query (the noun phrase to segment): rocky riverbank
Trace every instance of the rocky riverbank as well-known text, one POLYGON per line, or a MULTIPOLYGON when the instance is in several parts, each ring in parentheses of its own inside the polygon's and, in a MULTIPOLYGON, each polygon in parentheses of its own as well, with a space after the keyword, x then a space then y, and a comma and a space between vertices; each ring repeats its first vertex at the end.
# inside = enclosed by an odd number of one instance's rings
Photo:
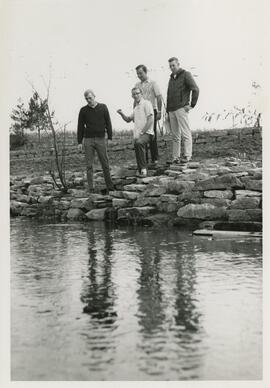
POLYGON ((262 216, 262 161, 249 161, 232 157, 220 159, 207 159, 200 162, 190 162, 186 168, 175 165, 162 165, 149 171, 149 176, 145 178, 136 178, 135 173, 135 166, 119 167, 112 168, 112 177, 117 190, 105 195, 99 193, 105 187, 102 172, 97 170, 95 176, 97 194, 87 194, 85 172, 68 173, 67 178, 69 188, 68 193, 64 194, 55 187, 54 183, 49 175, 37 176, 10 176, 10 211, 11 217, 30 217, 42 220, 47 219, 58 221, 82 221, 86 222, 97 221, 113 222, 120 224, 136 224, 153 226, 157 225, 197 227, 201 223, 206 227, 210 228, 217 223, 231 223, 232 229, 237 222, 247 226, 247 230, 261 230, 262 216))

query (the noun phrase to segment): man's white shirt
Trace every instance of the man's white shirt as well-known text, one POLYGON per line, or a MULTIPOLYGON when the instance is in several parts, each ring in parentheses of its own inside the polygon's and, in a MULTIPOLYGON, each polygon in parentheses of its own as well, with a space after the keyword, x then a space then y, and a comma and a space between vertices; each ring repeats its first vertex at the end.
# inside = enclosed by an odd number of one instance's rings
MULTIPOLYGON (((134 107, 133 113, 130 117, 134 122, 134 130, 133 134, 135 139, 139 137, 139 136, 143 134, 142 131, 146 124, 148 116, 154 115, 153 107, 150 101, 146 100, 142 98, 140 102, 134 107)), ((154 121, 150 128, 145 133, 152 135, 154 135, 154 121)))

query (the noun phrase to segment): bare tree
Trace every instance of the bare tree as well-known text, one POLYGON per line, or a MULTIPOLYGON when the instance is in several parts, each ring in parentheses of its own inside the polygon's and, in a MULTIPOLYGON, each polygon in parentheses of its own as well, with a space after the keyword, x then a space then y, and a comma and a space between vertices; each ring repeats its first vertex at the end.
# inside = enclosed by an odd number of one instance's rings
POLYGON ((57 188, 59 188, 62 192, 66 193, 68 190, 68 186, 66 180, 66 127, 68 123, 66 123, 61 126, 59 126, 58 122, 54 123, 54 112, 51 110, 49 102, 50 91, 50 87, 51 79, 46 86, 47 90, 47 95, 45 100, 42 99, 32 83, 29 82, 33 90, 36 94, 36 96, 40 103, 42 103, 44 108, 44 112, 48 126, 47 129, 45 126, 45 131, 49 130, 52 136, 53 143, 54 157, 54 162, 51 162, 51 168, 49 172, 57 188), (58 136, 59 131, 63 132, 63 136, 62 145, 58 136), (54 166, 55 162, 57 173, 55 173, 54 166), (56 125, 59 127, 56 129, 56 125))

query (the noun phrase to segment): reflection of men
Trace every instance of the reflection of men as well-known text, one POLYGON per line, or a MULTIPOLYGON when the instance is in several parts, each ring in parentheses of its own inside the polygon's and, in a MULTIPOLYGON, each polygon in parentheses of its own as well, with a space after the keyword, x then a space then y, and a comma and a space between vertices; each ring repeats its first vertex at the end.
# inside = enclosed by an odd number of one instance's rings
POLYGON ((154 125, 153 129, 154 131, 154 135, 150 141, 150 146, 151 160, 153 164, 156 164, 158 160, 157 134, 157 120, 160 120, 161 116, 162 103, 162 99, 160 90, 156 82, 152 80, 149 80, 147 72, 147 67, 141 64, 136 67, 137 76, 141 80, 135 86, 140 88, 144 99, 149 100, 152 104, 154 111, 154 125))
POLYGON ((190 73, 181 68, 177 57, 169 58, 169 65, 172 72, 168 85, 167 98, 167 110, 169 117, 173 142, 173 162, 176 163, 186 164, 192 157, 192 136, 189 124, 188 113, 192 107, 193 109, 197 102, 199 94, 199 89, 190 73), (184 145, 184 155, 180 160, 181 148, 181 137, 183 137, 184 145), (190 93, 191 95, 191 103, 190 100, 190 93))
POLYGON ((132 89, 132 95, 135 104, 133 114, 127 116, 123 113, 121 109, 117 111, 126 122, 134 121, 134 146, 136 158, 138 169, 138 176, 143 177, 147 176, 146 163, 144 151, 146 145, 150 143, 151 138, 154 134, 153 128, 154 122, 154 114, 152 105, 150 101, 143 99, 141 91, 137 86, 132 89))
POLYGON ((84 143, 87 171, 87 176, 89 192, 94 192, 93 171, 93 165, 95 152, 96 150, 103 170, 105 182, 108 190, 113 190, 114 186, 110 174, 109 164, 105 140, 105 131, 107 131, 108 139, 112 140, 112 127, 109 112, 107 106, 101 103, 97 103, 95 99, 95 95, 91 89, 85 91, 84 96, 87 102, 86 106, 82 107, 79 113, 77 135, 79 152, 82 150, 82 140, 84 143))

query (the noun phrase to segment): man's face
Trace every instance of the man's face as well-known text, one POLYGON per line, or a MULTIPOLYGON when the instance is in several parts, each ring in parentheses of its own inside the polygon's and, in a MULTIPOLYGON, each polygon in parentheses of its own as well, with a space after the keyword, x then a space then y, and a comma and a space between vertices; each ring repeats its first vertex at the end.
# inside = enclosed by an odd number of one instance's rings
POLYGON ((180 65, 178 61, 174 60, 170 62, 169 61, 169 66, 173 74, 176 74, 180 67, 180 65))
POLYGON ((132 91, 132 96, 135 102, 138 103, 140 102, 142 95, 140 90, 136 89, 132 91))
POLYGON ((88 105, 92 106, 95 105, 95 97, 92 93, 88 93, 85 97, 86 101, 87 101, 88 105))
POLYGON ((138 68, 140 69, 136 70, 138 78, 143 82, 143 81, 147 80, 147 74, 142 68, 138 68))

